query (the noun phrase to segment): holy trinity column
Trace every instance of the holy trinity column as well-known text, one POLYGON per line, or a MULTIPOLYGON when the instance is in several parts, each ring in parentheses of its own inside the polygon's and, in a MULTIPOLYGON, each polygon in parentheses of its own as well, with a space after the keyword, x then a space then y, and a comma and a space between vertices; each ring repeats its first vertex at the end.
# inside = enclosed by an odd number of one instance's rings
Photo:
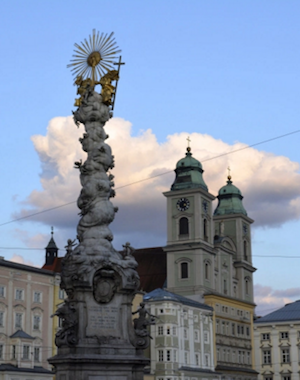
POLYGON ((57 355, 48 360, 56 368, 56 380, 104 380, 108 379, 131 380, 141 380, 143 376, 143 367, 149 362, 143 355, 143 349, 149 345, 149 335, 147 331, 147 325, 154 322, 142 303, 137 316, 133 322, 131 306, 133 298, 139 286, 139 277, 136 270, 137 263, 132 254, 134 249, 127 242, 122 253, 114 249, 112 244, 113 236, 109 226, 113 220, 117 209, 110 200, 115 195, 112 171, 114 164, 114 158, 110 147, 106 142, 108 136, 104 128, 107 121, 112 117, 122 57, 115 63, 119 51, 112 34, 100 34, 93 31, 92 35, 79 45, 75 44, 75 53, 70 65, 74 73, 78 96, 75 102, 76 109, 73 113, 76 126, 85 130, 79 140, 87 157, 84 162, 79 159, 75 164, 75 168, 78 172, 82 188, 77 203, 81 213, 77 228, 77 240, 68 240, 65 257, 62 262, 61 288, 65 290, 67 298, 55 313, 62 321, 62 328, 57 332, 55 342, 58 348, 57 355), (95 90, 96 85, 101 85, 101 93, 95 90))

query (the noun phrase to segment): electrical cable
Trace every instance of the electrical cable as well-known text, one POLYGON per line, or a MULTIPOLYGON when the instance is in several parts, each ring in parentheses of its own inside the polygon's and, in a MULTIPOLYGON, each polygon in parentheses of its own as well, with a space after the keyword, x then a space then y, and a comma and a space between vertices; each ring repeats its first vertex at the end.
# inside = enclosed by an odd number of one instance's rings
MULTIPOLYGON (((278 136, 256 143, 234 150, 230 152, 226 152, 217 156, 202 160, 202 162, 205 162, 234 153, 256 146, 272 141, 292 135, 300 132, 300 129, 278 136)), ((42 210, 42 211, 31 214, 0 224, 0 227, 11 223, 25 219, 47 212, 60 208, 76 203, 76 201, 72 201, 64 204, 47 209, 42 210)), ((127 184, 118 187, 114 190, 117 190, 130 186, 156 178, 170 173, 174 171, 172 170, 171 170, 146 178, 127 184)))

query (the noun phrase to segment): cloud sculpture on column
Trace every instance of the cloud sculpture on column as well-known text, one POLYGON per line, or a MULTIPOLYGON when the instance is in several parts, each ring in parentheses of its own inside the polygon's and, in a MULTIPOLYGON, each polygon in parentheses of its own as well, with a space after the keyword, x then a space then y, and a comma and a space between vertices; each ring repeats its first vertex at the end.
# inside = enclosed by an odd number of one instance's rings
MULTIPOLYGON (((59 376, 68 378, 85 379, 86 370, 92 375, 105 370, 107 376, 120 366, 128 372, 128 380, 134 376, 142 377, 142 370, 147 361, 142 355, 142 350, 149 345, 149 334, 142 334, 134 328, 131 312, 131 303, 139 285, 139 277, 136 270, 137 262, 132 254, 133 250, 127 242, 123 253, 116 251, 112 245, 113 235, 109 227, 115 216, 116 209, 109 199, 115 195, 113 177, 109 172, 114 166, 114 157, 109 146, 105 141, 108 137, 104 129, 105 124, 111 117, 112 102, 115 96, 115 86, 111 83, 119 79, 119 70, 110 70, 97 81, 93 73, 97 72, 97 63, 89 58, 91 54, 97 56, 92 50, 87 57, 87 65, 91 61, 93 65, 92 78, 85 78, 81 75, 76 81, 79 87, 78 93, 82 96, 75 101, 79 105, 74 114, 74 121, 77 126, 84 125, 85 132, 80 140, 83 150, 88 154, 85 162, 79 161, 75 162, 75 168, 79 170, 82 188, 77 203, 80 210, 80 218, 77 228, 78 245, 70 239, 66 247, 67 252, 62 261, 61 287, 67 294, 67 298, 62 306, 54 313, 62 319, 62 329, 57 332, 55 342, 58 347, 58 355, 48 360, 55 366, 59 376), (95 92, 95 86, 99 82, 102 86, 102 94, 95 92), (139 375, 133 374, 137 371, 139 375)), ((100 58, 98 64, 102 63, 100 58)))

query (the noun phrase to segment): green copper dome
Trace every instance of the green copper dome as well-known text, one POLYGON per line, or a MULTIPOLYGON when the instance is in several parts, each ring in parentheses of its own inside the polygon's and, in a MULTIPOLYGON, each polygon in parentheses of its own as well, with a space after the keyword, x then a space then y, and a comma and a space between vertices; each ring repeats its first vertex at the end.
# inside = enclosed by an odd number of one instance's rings
POLYGON ((191 149, 188 146, 186 156, 177 162, 176 169, 175 168, 176 177, 174 182, 171 187, 171 191, 193 188, 197 188, 199 187, 207 191, 209 190, 203 179, 202 175, 203 171, 201 163, 199 161, 192 157, 191 149))
POLYGON ((224 186, 219 190, 217 198, 218 198, 218 205, 215 211, 214 210, 214 215, 242 214, 247 215, 247 213, 243 206, 242 201, 243 197, 240 190, 232 184, 231 178, 229 175, 228 178, 227 185, 224 186))

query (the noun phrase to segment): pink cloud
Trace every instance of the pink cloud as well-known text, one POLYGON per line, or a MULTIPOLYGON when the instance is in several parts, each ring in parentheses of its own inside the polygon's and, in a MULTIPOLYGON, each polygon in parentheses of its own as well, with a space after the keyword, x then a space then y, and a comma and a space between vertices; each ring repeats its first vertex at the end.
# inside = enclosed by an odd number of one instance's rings
POLYGON ((284 306, 285 304, 293 302, 298 299, 300 299, 300 288, 293 288, 282 290, 276 290, 269 286, 263 286, 257 283, 254 287, 255 303, 257 304, 256 313, 257 316, 263 316, 268 314, 284 306))

